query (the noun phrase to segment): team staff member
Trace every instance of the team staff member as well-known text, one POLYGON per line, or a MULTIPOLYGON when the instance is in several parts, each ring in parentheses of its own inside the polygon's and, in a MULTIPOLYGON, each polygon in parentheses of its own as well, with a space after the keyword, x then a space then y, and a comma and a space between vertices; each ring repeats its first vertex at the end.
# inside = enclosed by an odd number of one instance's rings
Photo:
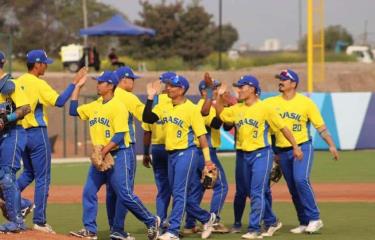
POLYGON ((47 130, 48 120, 46 112, 46 108, 52 106, 63 107, 73 92, 75 85, 87 72, 86 68, 81 69, 74 78, 72 82, 60 96, 47 82, 39 78, 44 75, 47 66, 54 61, 49 58, 44 50, 31 50, 26 56, 28 72, 22 75, 16 80, 30 102, 31 112, 23 119, 22 124, 27 133, 27 137, 26 148, 23 157, 24 170, 17 181, 20 191, 23 191, 35 178, 35 189, 34 198, 35 208, 33 220, 34 225, 33 228, 45 232, 54 233, 53 229, 47 222, 46 216, 47 200, 49 191, 51 163, 51 150, 47 130))
POLYGON ((173 205, 169 220, 170 225, 165 233, 158 238, 162 240, 178 239, 181 222, 185 211, 185 206, 187 212, 204 224, 204 228, 202 234, 202 238, 205 239, 211 235, 216 216, 214 213, 211 214, 203 209, 190 198, 189 189, 193 182, 192 178, 197 177, 194 172, 197 167, 197 150, 193 139, 197 137, 203 152, 207 168, 211 169, 215 167, 211 161, 206 137, 205 136, 206 132, 203 119, 198 108, 190 101, 186 99, 185 94, 189 87, 189 83, 186 78, 180 76, 176 76, 167 82, 167 88, 168 97, 171 98, 172 109, 168 112, 163 106, 157 106, 152 110, 154 96, 156 95, 156 90, 149 84, 147 88, 148 98, 143 117, 143 121, 151 124, 160 120, 166 123, 166 136, 165 147, 168 152, 168 176, 173 198, 173 205))
POLYGON ((78 116, 83 120, 89 121, 90 137, 93 145, 103 145, 102 156, 110 153, 113 157, 115 162, 113 168, 103 172, 99 171, 91 164, 83 193, 83 221, 85 228, 76 232, 71 232, 71 235, 93 239, 97 239, 96 233, 97 233, 96 219, 97 211, 97 193, 102 185, 106 183, 111 186, 116 195, 121 208, 116 209, 110 236, 113 239, 126 239, 130 236, 124 234, 123 218, 123 213, 119 212, 127 208, 141 221, 149 228, 147 232, 149 240, 157 238, 160 224, 160 218, 152 215, 144 206, 138 197, 133 193, 133 189, 131 185, 131 178, 127 169, 130 166, 128 160, 133 154, 125 135, 129 132, 127 121, 128 114, 127 110, 118 98, 114 97, 114 93, 118 80, 116 74, 110 71, 106 71, 97 78, 97 90, 100 98, 90 103, 82 105, 78 107, 78 100, 80 89, 83 85, 84 81, 77 85, 76 89, 73 93, 70 109, 70 115, 74 116, 78 116))
MULTIPOLYGON (((168 223, 167 214, 172 192, 171 191, 168 180, 168 154, 165 148, 165 138, 166 134, 165 127, 165 122, 159 119, 158 121, 152 124, 143 123, 142 126, 144 130, 144 148, 143 165, 149 168, 151 163, 153 169, 155 181, 158 192, 156 198, 156 205, 157 215, 161 218, 163 231, 167 229, 168 223), (152 162, 149 151, 151 143, 151 148, 152 162)), ((168 111, 172 106, 171 101, 166 92, 165 83, 177 74, 173 72, 165 72, 159 76, 160 81, 165 88, 161 94, 155 96, 153 103, 154 107, 157 105, 160 106, 168 111)))
MULTIPOLYGON (((218 177, 215 185, 213 189, 213 194, 210 207, 210 212, 216 214, 216 220, 213 232, 226 233, 230 231, 220 222, 220 213, 223 207, 228 191, 228 185, 224 170, 217 156, 216 150, 220 145, 220 128, 223 124, 221 120, 216 115, 215 109, 212 105, 214 100, 216 102, 217 89, 221 84, 218 80, 214 80, 212 88, 207 86, 203 79, 198 86, 202 98, 198 101, 197 105, 204 119, 205 125, 207 132, 207 136, 211 159, 218 169, 218 177)), ((194 218, 187 214, 184 234, 187 234, 197 232, 194 218)), ((196 189, 199 192, 193 196, 198 197, 197 201, 201 202, 205 190, 201 185, 197 185, 200 187, 196 189)), ((198 170, 201 174, 204 166, 204 161, 201 150, 198 152, 201 157, 199 163, 198 170)))
POLYGON ((280 165, 294 203, 300 225, 290 231, 293 233, 314 232, 319 230, 323 225, 318 208, 310 182, 310 175, 313 162, 313 150, 312 141, 310 133, 310 123, 312 123, 319 133, 329 146, 329 149, 335 159, 338 160, 338 152, 320 113, 314 102, 309 98, 301 94, 297 93, 297 87, 299 83, 299 76, 293 71, 289 69, 281 72, 277 77, 279 80, 279 89, 281 95, 269 98, 265 101, 275 109, 284 120, 288 128, 290 128, 297 142, 304 153, 304 158, 300 161, 294 159, 290 143, 285 138, 280 132, 275 132, 277 150, 279 153, 280 165))
MULTIPOLYGON (((242 235, 242 238, 249 239, 263 238, 260 234, 261 226, 261 222, 264 216, 265 200, 265 192, 269 179, 269 175, 272 165, 272 156, 269 143, 270 138, 269 131, 270 126, 274 131, 279 130, 293 146, 293 155, 299 159, 302 159, 302 153, 297 144, 293 136, 283 122, 281 118, 276 112, 263 102, 258 99, 261 91, 258 80, 254 77, 249 75, 244 75, 238 82, 233 85, 238 88, 239 100, 242 102, 224 109, 220 100, 216 106, 217 115, 223 122, 234 123, 237 131, 236 138, 236 157, 243 161, 243 175, 245 182, 247 193, 251 200, 251 211, 249 215, 249 220, 248 233, 242 235)), ((224 88, 219 91, 220 96, 224 92, 224 88)))
POLYGON ((11 76, 3 71, 3 67, 5 63, 5 55, 0 51, 0 188, 2 197, 5 202, 6 215, 9 221, 7 223, 0 225, 0 232, 6 233, 9 232, 17 232, 25 230, 27 229, 21 214, 21 195, 16 180, 16 174, 20 167, 20 163, 26 143, 26 133, 22 126, 21 119, 30 112, 30 105, 18 82, 11 80, 11 76))

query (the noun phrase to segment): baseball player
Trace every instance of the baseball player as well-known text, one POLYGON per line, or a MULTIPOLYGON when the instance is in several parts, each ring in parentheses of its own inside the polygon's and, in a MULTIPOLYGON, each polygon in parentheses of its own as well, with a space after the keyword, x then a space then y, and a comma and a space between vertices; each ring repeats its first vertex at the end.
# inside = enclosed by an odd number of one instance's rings
POLYGON ((276 110, 284 120, 288 128, 290 128, 298 144, 302 149, 304 156, 302 160, 296 160, 293 156, 291 145, 280 132, 275 132, 277 153, 280 159, 280 166, 283 174, 286 181, 296 209, 299 222, 299 226, 290 230, 292 233, 299 234, 305 232, 314 233, 324 226, 323 225, 313 191, 309 179, 313 162, 313 150, 312 141, 310 133, 310 124, 312 123, 319 133, 329 146, 329 150, 332 154, 334 159, 338 160, 338 152, 320 113, 314 102, 309 98, 296 92, 299 82, 299 78, 296 72, 286 69, 276 76, 279 80, 279 89, 281 95, 269 98, 265 101, 276 110))
POLYGON ((47 66, 54 61, 49 58, 44 50, 32 50, 27 53, 27 63, 28 73, 25 73, 16 80, 20 87, 24 92, 30 103, 31 113, 25 116, 21 123, 27 132, 26 148, 22 158, 24 166, 23 171, 17 181, 20 191, 23 191, 35 178, 35 191, 34 196, 35 208, 33 220, 33 229, 50 233, 54 233, 53 229, 47 222, 46 215, 47 201, 50 183, 51 153, 51 149, 48 137, 47 130, 48 120, 46 112, 46 108, 50 106, 63 107, 71 95, 77 82, 86 74, 87 70, 84 68, 79 71, 71 83, 64 92, 59 95, 47 82, 39 78, 44 75, 47 66))
MULTIPOLYGON (((130 174, 131 184, 132 190, 134 187, 134 181, 136 169, 136 152, 135 145, 136 141, 135 136, 136 136, 135 129, 135 118, 142 123, 142 114, 144 109, 144 105, 135 94, 132 93, 134 87, 134 83, 136 79, 140 78, 139 76, 135 75, 130 67, 127 66, 118 68, 114 73, 118 76, 119 83, 115 90, 115 97, 119 99, 125 106, 128 111, 129 115, 128 120, 128 124, 129 132, 124 136, 130 144, 132 153, 132 156, 129 160, 130 174)), ((107 185, 107 198, 106 203, 109 223, 112 227, 113 218, 115 213, 118 208, 121 208, 121 203, 116 203, 116 196, 111 188, 111 185, 107 185)), ((125 220, 127 213, 126 209, 122 211, 117 211, 120 213, 124 213, 123 217, 118 219, 123 219, 123 222, 118 224, 123 226, 125 224, 125 220)))
POLYGON ((5 55, 0 51, 0 191, 0 196, 5 202, 6 215, 9 222, 0 225, 0 232, 6 233, 11 232, 19 232, 27 229, 21 213, 21 195, 16 180, 16 174, 20 167, 20 163, 25 146, 26 133, 22 126, 21 119, 30 112, 30 105, 18 82, 11 79, 11 76, 3 71, 3 67, 5 63, 5 55))
MULTIPOLYGON (((241 236, 245 239, 253 239, 262 238, 261 233, 261 222, 264 216, 265 200, 265 192, 269 180, 269 176, 272 165, 271 152, 269 142, 270 141, 269 128, 280 131, 291 144, 293 147, 293 153, 296 158, 301 159, 303 155, 290 131, 285 125, 277 112, 258 99, 261 92, 258 80, 254 77, 250 75, 244 75, 234 85, 238 91, 240 103, 234 105, 225 109, 219 100, 216 106, 217 115, 223 122, 234 123, 237 131, 236 138, 236 157, 243 162, 243 176, 246 188, 246 193, 251 199, 251 210, 249 217, 248 233, 241 236)), ((219 89, 219 96, 224 93, 225 88, 219 89)))
MULTIPOLYGON (((167 212, 171 197, 171 191, 168 180, 168 154, 165 148, 165 139, 166 135, 165 128, 165 122, 159 119, 158 121, 153 124, 142 123, 142 126, 144 130, 144 148, 143 165, 149 168, 151 163, 153 169, 155 181, 158 192, 156 198, 156 205, 157 215, 162 219, 162 230, 165 231, 168 226, 167 212), (152 162, 149 151, 151 143, 151 148, 152 162)), ((164 87, 164 91, 160 94, 155 96, 155 98, 153 102, 154 106, 158 105, 168 110, 172 107, 171 100, 168 96, 164 87)), ((173 72, 165 72, 158 77, 165 88, 165 83, 177 74, 173 72)))
MULTIPOLYGON (((213 80, 213 86, 207 86, 207 85, 204 79, 199 84, 198 88, 202 97, 197 104, 204 118, 211 159, 218 169, 218 177, 215 185, 213 189, 213 194, 211 202, 210 212, 217 214, 213 232, 224 233, 228 233, 229 231, 220 221, 220 213, 224 204, 228 190, 228 185, 224 170, 217 156, 216 148, 220 146, 220 127, 222 126, 222 122, 216 115, 215 109, 212 105, 214 100, 216 103, 217 89, 221 84, 218 80, 213 80)), ((194 218, 187 212, 184 234, 187 234, 197 232, 194 218)), ((201 186, 200 185, 196 190, 201 192, 193 195, 198 197, 197 201, 201 202, 205 189, 201 186)), ((204 161, 201 150, 199 154, 201 157, 199 164, 198 170, 201 174, 204 166, 204 161)))
POLYGON ((202 234, 202 239, 206 239, 211 235, 216 217, 214 213, 210 213, 204 210, 191 198, 189 189, 194 182, 194 178, 201 178, 196 174, 197 164, 197 150, 193 139, 197 137, 203 152, 207 169, 214 169, 215 165, 211 162, 207 140, 205 136, 206 132, 203 119, 198 108, 190 101, 186 99, 185 94, 189 87, 189 82, 182 76, 176 76, 168 81, 166 88, 168 96, 171 100, 172 108, 168 111, 165 107, 158 105, 152 109, 154 96, 156 95, 156 91, 149 83, 147 87, 148 98, 143 115, 143 121, 147 123, 154 123, 160 120, 166 123, 166 136, 165 147, 168 152, 168 176, 170 185, 172 190, 173 204, 169 219, 169 226, 167 232, 160 236, 159 239, 164 240, 178 239, 181 222, 185 211, 185 206, 187 212, 204 224, 204 228, 202 234))
POLYGON ((76 87, 73 93, 70 108, 70 115, 79 117, 89 122, 90 136, 93 145, 100 145, 104 146, 101 152, 103 157, 110 153, 113 157, 115 162, 113 168, 103 172, 99 171, 91 164, 83 193, 83 223, 85 228, 76 232, 69 232, 74 236, 92 239, 97 239, 97 233, 96 218, 98 206, 97 201, 97 193, 103 184, 111 185, 111 189, 116 193, 117 205, 123 205, 116 209, 112 225, 110 238, 115 239, 135 239, 124 233, 123 214, 124 208, 128 209, 141 221, 148 227, 147 231, 148 239, 156 239, 158 235, 160 222, 160 218, 151 214, 145 207, 138 197, 133 192, 130 165, 128 160, 132 158, 133 153, 125 134, 129 134, 128 121, 128 112, 119 98, 114 97, 114 92, 118 83, 118 79, 116 74, 110 71, 105 71, 99 77, 95 78, 97 82, 97 90, 100 98, 90 103, 82 105, 78 107, 78 100, 80 89, 83 85, 84 81, 80 82, 76 87))

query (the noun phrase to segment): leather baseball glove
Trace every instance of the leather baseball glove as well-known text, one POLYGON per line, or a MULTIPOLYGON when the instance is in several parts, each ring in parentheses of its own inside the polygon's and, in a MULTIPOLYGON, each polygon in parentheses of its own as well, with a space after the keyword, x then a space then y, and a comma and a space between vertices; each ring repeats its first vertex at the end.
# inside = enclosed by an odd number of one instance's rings
POLYGON ((207 189, 212 189, 214 186, 216 182, 218 175, 217 169, 214 163, 205 165, 204 169, 203 169, 201 182, 204 188, 207 189))
POLYGON ((204 79, 206 87, 209 88, 213 88, 214 84, 213 80, 209 73, 207 71, 204 75, 204 79))
POLYGON ((103 146, 101 145, 97 145, 93 146, 93 151, 90 158, 91 162, 95 168, 99 171, 103 171, 101 172, 111 169, 114 164, 114 160, 111 154, 110 153, 106 154, 104 158, 103 159, 102 152, 103 146))
POLYGON ((282 177, 282 172, 279 164, 275 162, 273 162, 273 166, 271 170, 270 177, 270 181, 274 183, 275 183, 279 182, 282 177))

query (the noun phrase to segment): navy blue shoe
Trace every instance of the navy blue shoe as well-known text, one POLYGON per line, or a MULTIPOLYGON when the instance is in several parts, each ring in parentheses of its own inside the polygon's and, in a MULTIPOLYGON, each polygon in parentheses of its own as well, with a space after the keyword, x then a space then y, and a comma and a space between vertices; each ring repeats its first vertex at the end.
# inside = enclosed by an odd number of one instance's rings
POLYGON ((22 231, 25 231, 27 228, 25 224, 26 223, 21 223, 7 222, 7 223, 0 225, 0 232, 5 233, 18 233, 22 231))

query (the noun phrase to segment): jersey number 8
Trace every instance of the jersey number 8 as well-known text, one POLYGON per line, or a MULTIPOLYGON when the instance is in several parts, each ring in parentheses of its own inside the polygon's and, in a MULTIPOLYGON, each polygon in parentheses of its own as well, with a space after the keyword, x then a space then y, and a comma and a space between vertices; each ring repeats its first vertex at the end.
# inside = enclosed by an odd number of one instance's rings
POLYGON ((105 133, 105 137, 108 138, 110 137, 110 130, 106 130, 105 133))
POLYGON ((182 132, 183 131, 179 130, 177 132, 177 138, 181 138, 182 134, 182 132))

